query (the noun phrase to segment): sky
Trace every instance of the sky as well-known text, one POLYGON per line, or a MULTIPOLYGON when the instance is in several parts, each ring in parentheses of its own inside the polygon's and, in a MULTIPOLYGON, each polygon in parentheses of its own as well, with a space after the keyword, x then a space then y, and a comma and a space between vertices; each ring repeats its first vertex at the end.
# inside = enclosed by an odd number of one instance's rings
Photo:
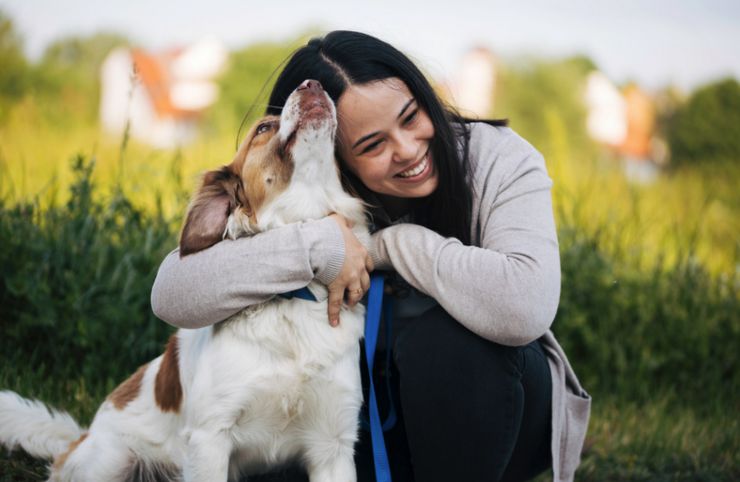
POLYGON ((486 46, 506 62, 533 56, 557 58, 577 54, 586 54, 616 83, 635 81, 650 91, 672 84, 687 91, 700 85, 727 76, 740 77, 740 0, 608 0, 507 0, 364 0, 321 0, 307 1, 285 0, 188 0, 168 1, 146 0, 0 0, 0 9, 13 20, 30 58, 37 59, 51 41, 69 35, 84 35, 102 31, 121 32, 139 45, 155 50, 178 46, 215 34, 230 48, 240 48, 257 41, 291 39, 310 28, 325 31, 336 29, 360 30, 385 40, 411 56, 418 64, 437 79, 452 78, 464 52, 473 46, 486 46))

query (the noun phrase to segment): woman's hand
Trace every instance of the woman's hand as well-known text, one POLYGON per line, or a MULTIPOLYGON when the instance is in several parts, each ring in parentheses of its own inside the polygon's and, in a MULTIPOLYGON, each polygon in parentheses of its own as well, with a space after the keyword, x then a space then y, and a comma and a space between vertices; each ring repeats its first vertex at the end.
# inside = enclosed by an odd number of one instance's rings
POLYGON ((345 256, 343 265, 340 272, 334 281, 328 285, 329 296, 328 301, 328 315, 330 324, 336 327, 339 323, 339 314, 346 293, 347 304, 351 307, 361 300, 370 285, 370 278, 369 274, 373 269, 373 263, 366 249, 359 241, 352 231, 350 223, 342 216, 336 213, 329 216, 337 222, 343 234, 345 245, 345 256))

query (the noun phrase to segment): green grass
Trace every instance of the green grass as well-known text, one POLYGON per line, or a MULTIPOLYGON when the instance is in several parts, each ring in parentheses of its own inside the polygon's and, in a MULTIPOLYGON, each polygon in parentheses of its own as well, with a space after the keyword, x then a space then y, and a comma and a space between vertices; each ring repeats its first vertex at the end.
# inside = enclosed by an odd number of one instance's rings
POLYGON ((95 196, 96 187, 92 180, 93 164, 77 158, 73 165, 78 179, 71 187, 71 195, 65 204, 42 209, 36 204, 19 204, 7 206, 0 200, 0 262, 4 268, 0 276, 0 317, 3 335, 0 339, 0 359, 9 367, 25 364, 51 376, 66 379, 81 375, 91 383, 107 383, 121 379, 142 360, 160 352, 162 340, 170 330, 155 318, 149 307, 149 295, 158 264, 175 243, 176 227, 158 211, 150 213, 134 206, 122 192, 114 192, 105 198, 95 196))
POLYGON ((706 393, 712 392, 711 400, 731 403, 740 391, 738 342, 740 338, 740 277, 715 276, 689 258, 672 265, 658 263, 647 269, 639 267, 621 258, 610 255, 599 244, 599 240, 569 229, 561 229, 562 290, 560 303, 553 329, 575 366, 582 382, 596 393, 617 394, 626 400, 649 403, 656 392, 678 393, 697 406, 707 402, 706 393))
POLYGON ((711 413, 699 413, 689 404, 682 404, 680 400, 675 400, 658 396, 648 403, 638 404, 619 398, 603 397, 595 402, 587 440, 587 447, 575 480, 582 481, 732 481, 740 478, 740 425, 737 410, 714 409, 711 413))
POLYGON ((16 452, 10 453, 4 452, 0 452, 0 482, 20 482, 43 481, 47 480, 48 475, 45 463, 33 458, 22 452, 16 452))

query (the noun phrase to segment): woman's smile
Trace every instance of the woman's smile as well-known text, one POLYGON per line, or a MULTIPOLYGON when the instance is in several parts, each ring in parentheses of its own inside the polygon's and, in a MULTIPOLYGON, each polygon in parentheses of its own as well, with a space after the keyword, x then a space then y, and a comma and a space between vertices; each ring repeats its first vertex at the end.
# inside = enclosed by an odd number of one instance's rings
POLYGON ((430 160, 430 154, 428 148, 422 159, 412 165, 412 166, 397 174, 393 177, 399 178, 407 182, 418 182, 424 180, 428 174, 430 174, 432 170, 432 163, 430 160))

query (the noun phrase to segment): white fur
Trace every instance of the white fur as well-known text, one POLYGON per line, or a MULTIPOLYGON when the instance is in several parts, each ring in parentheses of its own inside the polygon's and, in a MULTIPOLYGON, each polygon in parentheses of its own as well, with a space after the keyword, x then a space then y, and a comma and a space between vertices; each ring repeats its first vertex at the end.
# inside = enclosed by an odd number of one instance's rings
MULTIPOLYGON (((249 307, 216 326, 178 332, 179 370, 183 396, 180 412, 163 412, 157 405, 154 394, 155 381, 163 356, 154 360, 146 367, 139 395, 119 411, 109 399, 101 405, 83 441, 72 451, 63 466, 53 468, 50 480, 84 482, 155 479, 155 471, 172 480, 199 481, 231 481, 293 459, 303 464, 312 482, 352 482, 356 479, 353 455, 362 397, 359 369, 359 343, 364 327, 364 307, 343 308, 339 327, 328 325, 326 300, 318 302, 276 297, 265 303, 249 307)), ((289 188, 258 212, 258 226, 251 226, 246 216, 231 215, 226 232, 232 238, 338 212, 354 222, 356 234, 366 237, 362 204, 342 191, 332 153, 336 120, 334 110, 327 119, 300 128, 292 151, 295 167, 289 188)), ((10 447, 20 445, 31 454, 47 458, 56 457, 68 450, 69 443, 80 436, 80 430, 69 416, 48 411, 42 404, 25 400, 10 392, 0 392, 0 442, 10 447)), ((294 129, 300 112, 293 95, 284 110, 279 135, 287 136, 294 129)), ((326 290, 311 283, 314 291, 326 290)))
POLYGON ((49 409, 43 403, 24 399, 11 391, 0 391, 0 440, 11 449, 17 446, 21 446, 31 455, 42 458, 47 458, 65 451, 69 443, 79 438, 82 432, 78 425, 68 414, 49 409))

